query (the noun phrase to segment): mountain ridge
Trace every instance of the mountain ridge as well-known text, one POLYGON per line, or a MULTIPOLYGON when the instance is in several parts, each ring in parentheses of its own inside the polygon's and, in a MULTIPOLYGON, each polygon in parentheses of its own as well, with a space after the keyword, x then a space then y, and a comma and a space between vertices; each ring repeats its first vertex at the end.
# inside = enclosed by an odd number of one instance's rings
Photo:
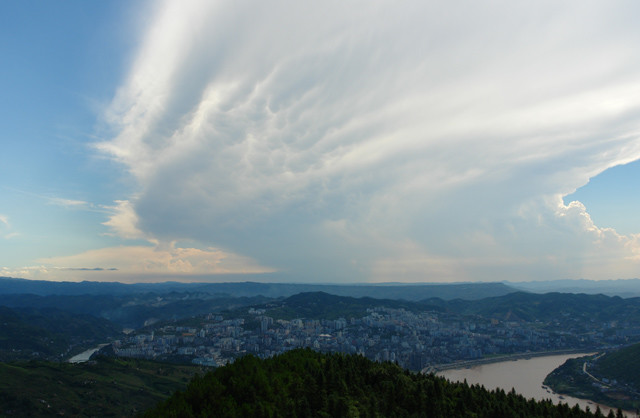
POLYGON ((274 298, 291 296, 298 293, 313 291, 321 291, 341 296, 401 299, 416 301, 430 297, 437 297, 448 300, 453 298, 474 299, 507 294, 516 290, 508 285, 496 282, 460 283, 408 283, 404 284, 390 283, 377 284, 365 283, 335 284, 259 282, 185 283, 172 282, 127 284, 116 282, 56 282, 0 277, 0 294, 33 294, 41 296, 58 295, 101 295, 106 294, 114 296, 140 293, 199 292, 208 293, 219 297, 262 296, 274 298))

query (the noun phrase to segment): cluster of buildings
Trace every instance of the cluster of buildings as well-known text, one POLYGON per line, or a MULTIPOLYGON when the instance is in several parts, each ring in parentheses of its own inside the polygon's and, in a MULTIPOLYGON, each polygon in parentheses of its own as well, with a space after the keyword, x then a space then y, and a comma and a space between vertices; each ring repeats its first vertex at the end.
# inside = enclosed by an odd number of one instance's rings
POLYGON ((420 370, 427 366, 481 358, 486 356, 569 349, 590 349, 628 341, 628 327, 623 334, 616 332, 616 324, 577 321, 573 318, 559 318, 548 323, 539 322, 503 321, 476 316, 468 317, 435 311, 419 312, 383 307, 367 309, 366 315, 359 318, 318 319, 298 318, 290 320, 276 319, 267 315, 265 309, 249 308, 236 318, 230 318, 215 314, 159 326, 150 331, 134 333, 112 344, 116 353, 121 356, 168 360, 189 360, 198 364, 213 366, 223 365, 245 354, 267 357, 293 349, 307 347, 324 352, 338 352, 360 354, 377 361, 391 361, 413 370, 420 370))

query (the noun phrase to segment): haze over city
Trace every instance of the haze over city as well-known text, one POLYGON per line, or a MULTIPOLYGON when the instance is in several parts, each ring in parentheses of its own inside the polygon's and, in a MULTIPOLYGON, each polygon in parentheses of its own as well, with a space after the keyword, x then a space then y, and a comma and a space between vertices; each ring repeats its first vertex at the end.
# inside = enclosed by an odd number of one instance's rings
POLYGON ((195 1, 0 2, 0 104, 2 159, 0 166, 0 276, 45 280, 162 281, 398 282, 518 281, 568 279, 625 279, 639 277, 640 251, 637 181, 640 170, 640 32, 637 21, 640 5, 630 1, 600 2, 402 2, 219 2, 195 1))

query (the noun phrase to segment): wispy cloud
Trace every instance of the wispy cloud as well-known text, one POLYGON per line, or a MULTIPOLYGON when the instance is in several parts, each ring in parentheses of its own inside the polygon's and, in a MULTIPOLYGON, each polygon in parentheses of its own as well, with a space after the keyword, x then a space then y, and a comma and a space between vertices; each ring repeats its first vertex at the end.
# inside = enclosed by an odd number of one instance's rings
POLYGON ((107 268, 97 267, 91 268, 85 267, 81 267, 79 268, 63 268, 63 270, 70 271, 116 271, 119 269, 115 268, 107 268))
POLYGON ((7 216, 0 214, 0 237, 4 238, 5 239, 10 239, 19 236, 19 233, 15 231, 12 231, 11 225, 7 216))
POLYGON ((50 194, 40 193, 3 186, 3 188, 19 194, 30 196, 46 202, 47 204, 72 209, 98 210, 99 212, 100 207, 90 202, 84 201, 82 200, 70 199, 58 196, 53 196, 50 194))
POLYGON ((47 199, 49 203, 58 206, 69 208, 88 208, 93 207, 93 205, 85 201, 68 199, 55 197, 49 197, 45 199, 47 199))
POLYGON ((640 29, 632 20, 634 4, 583 2, 580 7, 546 0, 529 6, 510 2, 464 4, 424 2, 323 2, 316 5, 279 1, 260 4, 167 1, 157 10, 132 67, 104 117, 118 133, 96 147, 124 165, 140 185, 137 194, 119 202, 106 225, 122 237, 152 237, 162 243, 187 238, 228 249, 301 278, 394 280, 398 274, 407 280, 528 279, 543 277, 623 277, 636 269, 637 236, 621 236, 587 222, 588 212, 575 205, 564 206, 560 199, 606 168, 640 159, 640 29), (603 263, 591 262, 596 254, 603 263))

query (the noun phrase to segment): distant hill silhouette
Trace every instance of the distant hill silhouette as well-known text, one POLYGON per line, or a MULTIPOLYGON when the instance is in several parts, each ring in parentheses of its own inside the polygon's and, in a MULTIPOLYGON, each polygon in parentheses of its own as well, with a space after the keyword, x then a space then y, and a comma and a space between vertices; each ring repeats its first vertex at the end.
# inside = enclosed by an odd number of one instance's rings
POLYGON ((225 283, 180 283, 174 282, 129 284, 105 282, 54 282, 0 277, 0 294, 32 294, 41 296, 56 295, 127 295, 138 293, 154 293, 161 294, 173 292, 190 293, 207 293, 213 296, 249 297, 258 295, 274 298, 285 297, 304 292, 320 291, 341 296, 383 298, 416 301, 428 298, 438 298, 446 300, 457 298, 472 300, 503 295, 516 291, 515 289, 502 283, 400 284, 306 284, 284 283, 233 282, 225 283))
POLYGON ((598 280, 572 279, 545 281, 515 282, 506 282, 506 284, 517 289, 529 292, 542 293, 554 292, 567 293, 602 294, 609 296, 620 296, 625 298, 634 297, 640 297, 640 279, 598 280))

